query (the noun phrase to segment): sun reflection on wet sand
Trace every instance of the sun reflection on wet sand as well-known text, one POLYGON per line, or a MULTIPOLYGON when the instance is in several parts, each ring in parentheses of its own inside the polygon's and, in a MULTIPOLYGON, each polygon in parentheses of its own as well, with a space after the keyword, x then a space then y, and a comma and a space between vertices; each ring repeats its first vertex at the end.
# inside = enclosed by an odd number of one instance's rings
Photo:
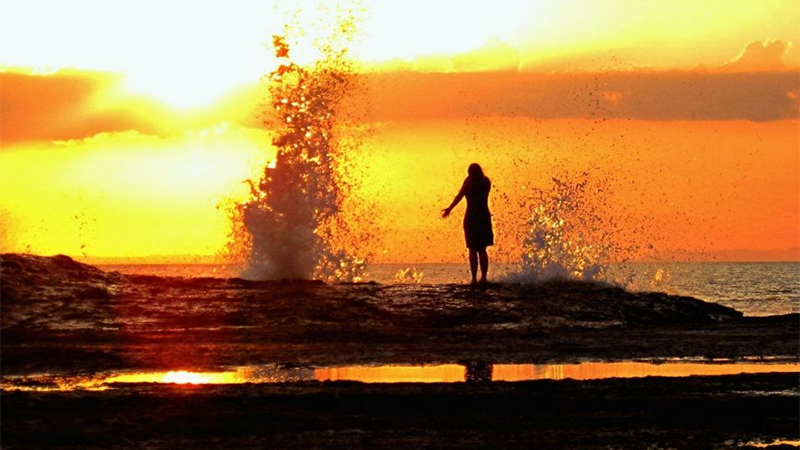
POLYGON ((178 371, 124 374, 113 376, 105 379, 102 383, 161 383, 184 384, 235 384, 248 382, 248 377, 246 369, 238 369, 237 371, 219 372, 191 372, 182 370, 178 371))
POLYGON ((775 446, 781 446, 800 447, 800 440, 776 440, 771 442, 765 443, 767 442, 748 442, 743 445, 759 448, 769 448, 775 446))
POLYGON ((718 364, 696 363, 665 363, 661 364, 644 362, 587 362, 576 364, 535 365, 522 364, 494 365, 492 381, 519 381, 545 379, 560 380, 565 379, 584 380, 614 378, 630 378, 654 376, 667 377, 681 377, 699 375, 713 376, 720 375, 732 375, 744 373, 795 372, 800 371, 800 363, 774 364, 744 363, 722 363, 718 364))
POLYGON ((493 364, 486 362, 466 362, 462 364, 449 364, 418 366, 408 365, 373 365, 312 368, 308 367, 285 367, 273 365, 240 367, 227 371, 207 372, 182 370, 107 374, 90 377, 70 377, 47 375, 20 377, 4 377, 0 386, 1 391, 26 390, 45 391, 106 390, 113 385, 143 383, 173 384, 178 385, 235 384, 251 383, 256 384, 319 381, 351 381, 367 383, 442 383, 504 381, 509 382, 539 380, 561 380, 565 379, 582 380, 617 378, 708 376, 782 372, 800 372, 800 363, 773 362, 759 363, 722 361, 709 363, 699 362, 592 362, 542 365, 530 364, 493 364))
POLYGON ((484 379, 467 380, 467 368, 463 365, 452 364, 423 366, 361 366, 314 369, 314 376, 319 381, 355 381, 368 383, 421 382, 507 381, 523 381, 549 379, 554 380, 570 379, 581 380, 616 378, 632 378, 653 376, 670 377, 732 375, 745 373, 800 372, 800 363, 773 364, 755 363, 687 363, 609 362, 586 362, 588 363, 543 365, 527 364, 485 364, 484 379))
POLYGON ((326 368, 314 369, 314 376, 319 381, 358 381, 368 383, 429 382, 461 382, 465 380, 465 366, 456 364, 447 364, 443 365, 419 366, 361 366, 326 368))

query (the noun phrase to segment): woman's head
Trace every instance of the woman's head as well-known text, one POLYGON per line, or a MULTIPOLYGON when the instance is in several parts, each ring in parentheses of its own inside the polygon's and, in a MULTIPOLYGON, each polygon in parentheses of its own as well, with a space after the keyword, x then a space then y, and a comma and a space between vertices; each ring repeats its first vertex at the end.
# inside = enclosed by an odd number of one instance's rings
POLYGON ((480 165, 476 163, 473 163, 469 165, 468 170, 468 175, 471 177, 483 177, 485 176, 482 169, 480 165))

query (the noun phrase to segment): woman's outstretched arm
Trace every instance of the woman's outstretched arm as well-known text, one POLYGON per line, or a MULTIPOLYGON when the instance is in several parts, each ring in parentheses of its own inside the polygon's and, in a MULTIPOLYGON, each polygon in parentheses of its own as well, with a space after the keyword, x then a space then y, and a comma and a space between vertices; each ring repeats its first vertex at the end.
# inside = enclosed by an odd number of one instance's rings
POLYGON ((450 205, 446 208, 442 210, 442 217, 447 218, 452 210, 461 200, 465 195, 467 188, 468 183, 468 179, 463 183, 461 188, 450 205))

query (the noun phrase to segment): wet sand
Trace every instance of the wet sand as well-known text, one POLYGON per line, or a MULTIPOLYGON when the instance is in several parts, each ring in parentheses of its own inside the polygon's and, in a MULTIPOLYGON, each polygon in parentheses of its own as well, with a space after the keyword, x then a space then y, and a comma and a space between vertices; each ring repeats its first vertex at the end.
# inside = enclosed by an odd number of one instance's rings
MULTIPOLYGON (((751 318, 723 306, 657 293, 634 293, 606 285, 560 282, 532 286, 494 285, 479 289, 458 285, 328 285, 311 282, 260 283, 242 280, 159 278, 106 273, 63 257, 45 258, 2 255, 1 371, 4 377, 48 373, 69 375, 138 370, 205 370, 261 364, 318 367, 358 364, 533 363, 674 358, 799 361, 800 321, 797 315, 751 318)), ((783 439, 800 440, 798 373, 694 377, 431 384, 368 384, 352 382, 312 382, 210 386, 118 385, 107 391, 4 391, 2 397, 2 446, 10 448, 70 447, 75 448, 266 448, 386 447, 481 448, 736 448, 739 442, 783 439)))

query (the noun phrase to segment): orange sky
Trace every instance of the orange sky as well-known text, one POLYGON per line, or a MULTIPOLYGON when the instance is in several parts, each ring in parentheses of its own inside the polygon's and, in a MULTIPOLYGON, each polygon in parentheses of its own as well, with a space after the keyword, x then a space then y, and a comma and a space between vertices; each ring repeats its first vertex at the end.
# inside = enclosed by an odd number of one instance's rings
MULTIPOLYGON (((496 255, 512 260, 522 238, 519 204, 529 200, 530 188, 547 188, 553 175, 588 170, 614 187, 613 212, 639 232, 635 239, 656 244, 662 257, 678 251, 723 253, 745 259, 744 250, 759 251, 764 259, 800 258, 800 230, 800 116, 798 112, 800 7, 796 1, 679 1, 573 0, 561 2, 501 1, 481 2, 359 2, 359 33, 351 53, 359 60, 361 87, 346 101, 346 108, 363 122, 357 129, 340 130, 361 144, 351 158, 358 163, 355 198, 370 206, 373 218, 351 218, 378 225, 371 248, 377 262, 461 262, 464 254, 459 220, 442 221, 437 214, 453 197, 470 162, 480 161, 495 184, 491 201, 497 228, 496 255)), ((0 40, 16 44, 0 48, 0 252, 66 253, 84 258, 196 255, 206 260, 223 251, 229 227, 225 206, 248 195, 245 179, 256 177, 275 151, 259 117, 266 101, 257 79, 271 68, 265 44, 291 13, 308 26, 300 44, 314 39, 326 25, 318 9, 257 2, 206 2, 196 8, 174 1, 154 15, 156 3, 137 2, 124 12, 95 1, 57 2, 30 1, 0 6, 0 40)), ((311 47, 298 52, 301 58, 313 59, 311 47)))

